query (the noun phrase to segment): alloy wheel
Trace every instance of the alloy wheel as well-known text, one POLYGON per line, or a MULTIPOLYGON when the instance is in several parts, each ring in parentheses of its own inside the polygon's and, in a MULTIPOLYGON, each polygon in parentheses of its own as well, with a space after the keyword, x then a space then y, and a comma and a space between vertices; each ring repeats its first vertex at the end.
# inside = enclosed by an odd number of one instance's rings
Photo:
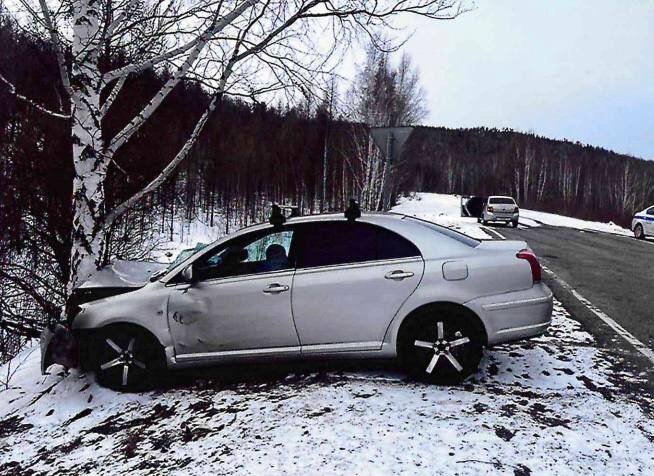
POLYGON ((437 324, 437 339, 433 342, 418 340, 414 340, 415 347, 433 350, 433 355, 425 370, 426 373, 431 374, 441 358, 446 359, 457 372, 462 372, 464 368, 457 358, 452 354, 451 350, 470 343, 470 338, 462 336, 461 331, 456 331, 454 340, 447 340, 444 333, 444 323, 440 321, 437 324))
POLYGON ((484 338, 475 321, 476 317, 462 309, 442 308, 427 309, 420 315, 413 318, 400 331, 398 338, 398 355, 404 367, 410 375, 419 380, 444 384, 460 382, 477 370, 483 352, 484 338))
POLYGON ((111 348, 118 355, 115 358, 99 365, 102 372, 115 367, 122 367, 122 372, 121 383, 122 387, 127 387, 129 383, 130 370, 136 368, 143 370, 147 370, 145 364, 134 356, 136 337, 130 338, 126 348, 121 347, 110 338, 105 338, 105 344, 111 348))
POLYGON ((97 345, 97 350, 95 354, 95 365, 97 380, 102 385, 116 390, 127 391, 136 391, 148 389, 152 384, 154 379, 165 366, 162 347, 156 341, 145 332, 128 326, 117 326, 101 332, 96 341, 97 345))

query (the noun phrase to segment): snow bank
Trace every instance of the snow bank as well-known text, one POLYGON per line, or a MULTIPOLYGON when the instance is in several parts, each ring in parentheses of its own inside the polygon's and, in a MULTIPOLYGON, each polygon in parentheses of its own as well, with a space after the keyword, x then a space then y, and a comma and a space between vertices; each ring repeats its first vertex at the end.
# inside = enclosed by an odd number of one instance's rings
MULTIPOLYGON (((476 218, 469 218, 461 217, 461 196, 457 195, 426 193, 416 193, 406 197, 402 197, 397 205, 392 211, 418 217, 445 226, 455 229, 476 239, 493 239, 477 222, 476 218)), ((529 227, 537 227, 543 225, 571 228, 580 230, 595 231, 624 235, 631 235, 631 231, 621 227, 612 222, 606 223, 588 221, 564 216, 520 208, 520 224, 529 227)))
POLYGON ((461 205, 460 201, 461 197, 457 195, 451 195, 427 193, 416 193, 406 197, 401 197, 398 204, 391 210, 394 212, 416 217, 459 231, 471 237, 482 240, 494 239, 493 237, 482 229, 475 218, 461 217, 461 205))
POLYGON ((596 231, 627 236, 631 236, 632 232, 612 222, 606 223, 589 221, 548 213, 525 209, 521 209, 520 214, 520 223, 531 227, 545 225, 577 229, 584 231, 596 231))

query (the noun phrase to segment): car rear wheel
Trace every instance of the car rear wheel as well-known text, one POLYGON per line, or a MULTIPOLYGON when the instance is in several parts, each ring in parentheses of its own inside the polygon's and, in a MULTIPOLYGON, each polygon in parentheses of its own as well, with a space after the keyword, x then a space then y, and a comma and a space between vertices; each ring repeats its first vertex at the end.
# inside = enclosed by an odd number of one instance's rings
POLYGON ((634 229, 634 235, 636 239, 644 239, 645 237, 644 231, 642 225, 638 224, 637 224, 634 229))
POLYGON ((98 382, 103 386, 116 390, 128 392, 146 390, 152 387, 164 366, 163 350, 157 341, 144 330, 130 326, 113 326, 100 332, 97 338, 94 356, 94 366, 98 382))
POLYGON ((440 384, 459 383, 477 370, 483 351, 483 337, 475 325, 470 316, 463 312, 455 310, 439 310, 431 315, 425 313, 412 319, 402 331, 398 341, 398 353, 403 366, 409 375, 420 380, 440 384))

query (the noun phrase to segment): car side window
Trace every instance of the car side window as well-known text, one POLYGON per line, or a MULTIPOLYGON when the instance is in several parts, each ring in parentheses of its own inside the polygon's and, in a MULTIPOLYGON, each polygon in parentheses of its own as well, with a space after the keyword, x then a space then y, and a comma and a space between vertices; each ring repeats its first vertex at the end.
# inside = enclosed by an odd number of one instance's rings
POLYGON ((304 268, 356 263, 407 257, 412 256, 420 256, 418 249, 406 239, 390 231, 374 225, 357 222, 322 222, 304 225, 298 230, 301 234, 301 242, 298 260, 298 267, 304 268))
POLYGON ((205 280, 285 270, 293 268, 289 257, 293 235, 293 230, 287 229, 285 230, 275 230, 249 235, 228 244, 203 257, 194 263, 194 270, 198 280, 205 280))
POLYGON ((647 214, 650 215, 654 215, 654 207, 650 208, 648 211, 647 209, 647 214))
POLYGON ((417 257, 422 256, 416 246, 408 240, 396 233, 380 227, 377 227, 377 259, 383 260, 404 258, 411 257, 417 257))

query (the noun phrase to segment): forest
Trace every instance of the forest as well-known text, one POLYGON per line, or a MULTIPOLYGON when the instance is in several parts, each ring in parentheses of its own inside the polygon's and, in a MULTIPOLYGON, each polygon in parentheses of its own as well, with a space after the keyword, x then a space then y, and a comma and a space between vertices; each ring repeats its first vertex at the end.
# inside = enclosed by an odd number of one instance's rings
MULTIPOLYGON (((506 194, 515 196, 521 206, 581 218, 615 222, 627 227, 633 212, 654 202, 654 163, 600 148, 513 131, 482 128, 464 129, 418 126, 427 106, 421 103, 417 78, 405 57, 396 68, 389 63, 388 55, 371 53, 349 92, 339 97, 335 93, 318 99, 307 98, 292 105, 222 97, 189 154, 160 187, 140 201, 109 227, 103 260, 147 258, 146 239, 153 230, 166 233, 180 217, 226 228, 221 233, 264 219, 272 202, 297 204, 306 213, 342 209, 349 198, 357 198, 365 209, 378 209, 383 160, 367 134, 369 126, 417 125, 393 171, 392 196, 416 191, 482 195, 506 194), (389 89, 404 105, 389 113, 389 89)), ((41 322, 55 314, 65 298, 70 271, 73 179, 75 174, 70 157, 74 143, 66 120, 46 114, 20 96, 30 97, 53 107, 61 102, 57 66, 50 42, 23 32, 11 23, 0 19, 0 272, 0 342, 2 354, 19 345, 22 337, 13 335, 17 321, 41 322)), ((212 97, 198 80, 182 80, 130 141, 113 155, 105 186, 107 209, 122 202, 155 178, 185 142, 212 97)), ((170 70, 145 70, 129 77, 102 124, 102 134, 112 138, 172 76, 170 70)))

